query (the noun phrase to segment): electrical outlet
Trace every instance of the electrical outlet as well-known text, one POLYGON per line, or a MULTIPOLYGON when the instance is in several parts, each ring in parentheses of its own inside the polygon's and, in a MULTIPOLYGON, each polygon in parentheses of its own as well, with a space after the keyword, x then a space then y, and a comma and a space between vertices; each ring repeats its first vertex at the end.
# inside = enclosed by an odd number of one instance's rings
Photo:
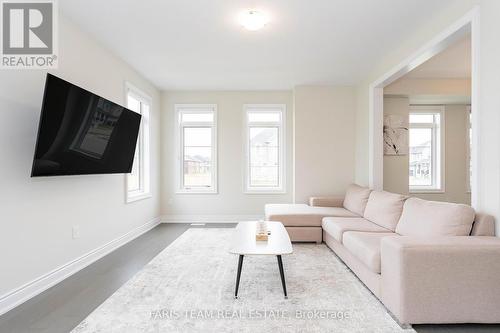
POLYGON ((168 205, 172 205, 173 204, 173 200, 174 199, 170 198, 168 200, 168 205))
POLYGON ((72 227, 72 238, 75 239, 76 239, 80 238, 81 234, 80 233, 80 226, 76 225, 72 227))

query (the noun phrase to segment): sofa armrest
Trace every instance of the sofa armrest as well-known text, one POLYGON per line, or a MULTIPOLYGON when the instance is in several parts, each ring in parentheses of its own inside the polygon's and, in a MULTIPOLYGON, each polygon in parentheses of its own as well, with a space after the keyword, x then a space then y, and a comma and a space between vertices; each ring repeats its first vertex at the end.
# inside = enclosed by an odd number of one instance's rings
POLYGON ((331 196, 329 197, 310 197, 309 201, 309 205, 311 206, 326 207, 343 207, 344 196, 331 196))
POLYGON ((431 323, 489 323, 500 322, 500 311, 494 311, 500 303, 500 285, 498 281, 500 274, 500 237, 458 236, 422 238, 403 236, 389 236, 381 240, 381 300, 400 322, 406 324, 431 323))

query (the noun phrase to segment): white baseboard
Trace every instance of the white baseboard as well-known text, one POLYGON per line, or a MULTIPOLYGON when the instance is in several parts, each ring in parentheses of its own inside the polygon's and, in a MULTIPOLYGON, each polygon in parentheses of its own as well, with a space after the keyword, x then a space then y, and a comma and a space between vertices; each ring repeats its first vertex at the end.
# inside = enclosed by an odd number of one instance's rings
POLYGON ((158 217, 97 248, 37 278, 20 287, 0 296, 0 315, 7 312, 67 278, 106 255, 155 227, 160 223, 160 218, 158 217))
POLYGON ((242 221, 253 221, 263 219, 265 215, 165 215, 161 216, 161 223, 200 223, 198 222, 207 223, 236 223, 242 221))

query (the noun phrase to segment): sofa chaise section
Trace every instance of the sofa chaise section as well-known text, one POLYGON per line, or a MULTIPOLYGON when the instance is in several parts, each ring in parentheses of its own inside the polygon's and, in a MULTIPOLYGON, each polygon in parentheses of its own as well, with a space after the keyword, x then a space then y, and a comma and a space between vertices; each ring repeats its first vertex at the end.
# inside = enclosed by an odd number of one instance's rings
POLYGON ((314 242, 321 243, 322 239, 322 231, 321 227, 323 218, 327 216, 358 217, 359 216, 342 207, 322 207, 312 206, 305 204, 267 204, 265 208, 266 221, 281 221, 287 230, 292 241, 314 242))
POLYGON ((265 205, 265 216, 267 221, 277 221, 282 222, 287 230, 292 241, 297 242, 322 242, 322 222, 324 217, 359 218, 363 213, 371 191, 354 184, 347 189, 345 196, 315 197, 311 197, 308 204, 269 204, 265 205))

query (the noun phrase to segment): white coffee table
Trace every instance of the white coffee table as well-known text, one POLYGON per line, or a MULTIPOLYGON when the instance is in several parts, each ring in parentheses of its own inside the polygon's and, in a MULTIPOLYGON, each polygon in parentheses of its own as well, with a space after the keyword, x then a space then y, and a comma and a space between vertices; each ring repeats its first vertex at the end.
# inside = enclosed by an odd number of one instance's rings
POLYGON ((255 237, 257 224, 257 221, 252 221, 248 222, 240 222, 235 229, 231 245, 230 252, 239 255, 238 267, 235 291, 235 298, 238 298, 238 291, 242 267, 244 255, 276 255, 282 283, 285 298, 287 298, 287 293, 284 273, 282 259, 281 255, 291 254, 293 251, 291 242, 288 234, 285 228, 281 222, 275 222, 267 221, 268 230, 271 232, 267 241, 257 241, 255 237))

